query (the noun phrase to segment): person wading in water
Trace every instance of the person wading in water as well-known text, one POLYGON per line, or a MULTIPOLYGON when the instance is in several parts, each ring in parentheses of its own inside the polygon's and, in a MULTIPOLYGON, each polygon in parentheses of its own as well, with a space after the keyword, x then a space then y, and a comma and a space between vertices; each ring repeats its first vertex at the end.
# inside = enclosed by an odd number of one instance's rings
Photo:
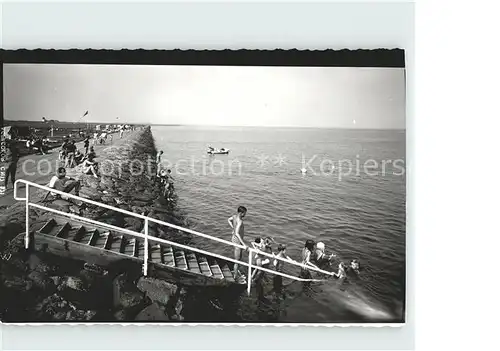
MULTIPOLYGON (((234 247, 234 256, 235 260, 241 261, 243 250, 246 250, 248 247, 243 240, 244 236, 244 225, 243 220, 247 213, 247 209, 243 206, 239 206, 235 215, 231 216, 228 220, 229 224, 233 230, 231 240, 233 243, 241 245, 245 247, 244 249, 238 247, 234 247)), ((235 263, 234 266, 233 275, 236 281, 240 283, 243 283, 245 279, 242 275, 238 270, 238 263, 235 263)))

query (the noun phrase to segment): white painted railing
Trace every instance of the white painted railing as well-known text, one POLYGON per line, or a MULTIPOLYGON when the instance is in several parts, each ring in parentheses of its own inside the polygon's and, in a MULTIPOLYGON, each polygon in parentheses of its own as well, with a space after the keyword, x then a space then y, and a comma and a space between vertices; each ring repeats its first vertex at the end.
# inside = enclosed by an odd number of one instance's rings
POLYGON ((25 180, 19 178, 14 185, 14 198, 19 201, 25 201, 26 205, 26 223, 25 246, 27 250, 30 244, 29 225, 29 207, 41 209, 67 217, 83 221, 109 229, 114 231, 124 233, 136 237, 144 239, 143 273, 146 277, 148 270, 148 246, 149 241, 166 244, 221 259, 248 267, 247 290, 250 295, 252 270, 253 269, 259 270, 294 280, 299 281, 321 281, 321 279, 307 279, 272 270, 261 266, 256 266, 252 264, 252 258, 255 253, 288 263, 295 266, 322 273, 331 276, 337 275, 335 273, 326 271, 310 266, 276 256, 259 250, 234 243, 230 241, 218 238, 143 215, 118 208, 78 196, 60 191, 25 180), (47 207, 30 201, 29 197, 30 191, 30 186, 69 198, 73 199, 118 212, 144 220, 144 233, 140 233, 116 226, 47 207), (175 229, 227 245, 248 250, 248 263, 193 247, 148 235, 149 222, 155 223, 175 229), (17 197, 18 185, 21 183, 26 185, 26 197, 17 197))

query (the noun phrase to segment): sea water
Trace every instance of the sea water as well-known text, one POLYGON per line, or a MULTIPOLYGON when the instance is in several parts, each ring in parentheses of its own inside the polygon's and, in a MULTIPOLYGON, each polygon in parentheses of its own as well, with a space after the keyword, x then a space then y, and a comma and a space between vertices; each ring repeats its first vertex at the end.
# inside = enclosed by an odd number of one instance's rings
MULTIPOLYGON (((245 221, 245 237, 251 240, 258 236, 270 236, 278 243, 287 244, 287 255, 298 260, 305 241, 311 239, 324 242, 328 252, 334 253, 343 261, 359 259, 362 269, 359 278, 341 284, 334 280, 316 283, 305 291, 301 283, 291 283, 286 290, 286 299, 277 305, 263 306, 250 299, 242 301, 242 318, 246 320, 292 322, 324 322, 403 321, 405 300, 405 217, 406 174, 405 169, 405 130, 371 130, 228 127, 155 126, 152 129, 157 148, 164 151, 162 163, 172 170, 178 197, 177 205, 185 215, 190 228, 219 238, 230 239, 232 233, 227 220, 241 204, 249 209, 245 221), (207 155, 207 146, 230 149, 229 155, 207 155)), ((232 249, 202 238, 194 238, 195 246, 217 253, 231 255, 232 249)))

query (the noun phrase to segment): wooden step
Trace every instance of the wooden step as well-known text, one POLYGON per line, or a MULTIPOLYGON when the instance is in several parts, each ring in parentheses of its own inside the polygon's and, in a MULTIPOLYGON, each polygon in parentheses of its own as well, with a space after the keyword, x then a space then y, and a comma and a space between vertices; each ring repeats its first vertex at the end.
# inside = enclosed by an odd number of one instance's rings
POLYGON ((92 240, 92 237, 97 230, 98 229, 87 229, 80 238, 75 238, 75 242, 76 241, 83 244, 88 245, 90 241, 91 238, 92 240))
POLYGON ((51 219, 45 223, 46 224, 41 227, 43 228, 40 228, 39 232, 43 234, 47 234, 51 231, 53 227, 57 225, 57 222, 53 219, 51 219))
POLYGON ((137 250, 137 257, 141 259, 145 258, 144 257, 144 253, 145 249, 144 248, 144 240, 140 239, 136 239, 137 243, 136 242, 137 250))
POLYGON ((124 236, 123 241, 123 253, 132 257, 135 257, 136 253, 135 248, 135 239, 124 236))
POLYGON ((203 274, 207 276, 211 276, 213 275, 207 260, 206 257, 199 254, 197 255, 198 259, 198 262, 200 269, 203 274))
POLYGON ((76 238, 81 237, 86 230, 84 226, 78 226, 80 227, 75 227, 70 230, 65 238, 66 239, 68 240, 75 241, 76 238))
POLYGON ((218 279, 223 279, 224 277, 223 273, 219 265, 218 265, 215 261, 210 264, 210 268, 213 274, 213 278, 214 277, 218 279))
POLYGON ((150 252, 149 255, 152 262, 161 264, 162 262, 161 248, 160 245, 156 245, 152 247, 150 252))
POLYGON ((221 267, 222 274, 224 275, 224 279, 229 280, 227 281, 235 282, 235 280, 232 273, 226 263, 223 264, 222 262, 219 266, 221 267))
POLYGON ((163 263, 168 266, 173 267, 175 267, 175 261, 173 253, 173 250, 171 246, 163 245, 162 244, 162 249, 163 263))
POLYGON ((123 251, 122 246, 124 238, 124 236, 116 233, 114 233, 109 236, 111 237, 108 248, 110 251, 118 253, 122 253, 123 251))
POLYGON ((186 260, 187 258, 188 268, 189 270, 196 273, 201 274, 201 272, 200 268, 198 264, 198 261, 195 254, 192 252, 188 252, 185 254, 186 260))
POLYGON ((174 257, 176 265, 178 268, 187 270, 188 268, 185 255, 183 250, 182 250, 179 249, 174 251, 174 257))
POLYGON ((103 232, 101 233, 96 230, 96 234, 94 234, 89 244, 91 246, 102 249, 106 249, 110 235, 110 233, 108 232, 103 232))
POLYGON ((56 237, 63 238, 66 236, 71 229, 71 225, 67 222, 63 224, 63 225, 55 234, 56 237))
POLYGON ((62 229, 63 231, 65 227, 66 229, 67 223, 57 223, 49 228, 44 234, 52 236, 56 236, 62 229))

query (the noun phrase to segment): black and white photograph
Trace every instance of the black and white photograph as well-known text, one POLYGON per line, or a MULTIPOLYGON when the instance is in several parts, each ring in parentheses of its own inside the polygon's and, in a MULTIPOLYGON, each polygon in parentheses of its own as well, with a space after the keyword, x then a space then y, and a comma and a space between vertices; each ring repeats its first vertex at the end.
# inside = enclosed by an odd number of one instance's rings
POLYGON ((283 51, 249 52, 217 53, 217 59, 206 60, 208 54, 191 50, 184 60, 147 60, 114 62, 105 58, 106 52, 95 52, 99 60, 37 60, 33 52, 28 60, 2 62, 3 95, 0 184, 0 316, 2 323, 107 323, 375 325, 404 325, 406 318, 406 75, 403 49, 345 52, 325 56, 283 51))

